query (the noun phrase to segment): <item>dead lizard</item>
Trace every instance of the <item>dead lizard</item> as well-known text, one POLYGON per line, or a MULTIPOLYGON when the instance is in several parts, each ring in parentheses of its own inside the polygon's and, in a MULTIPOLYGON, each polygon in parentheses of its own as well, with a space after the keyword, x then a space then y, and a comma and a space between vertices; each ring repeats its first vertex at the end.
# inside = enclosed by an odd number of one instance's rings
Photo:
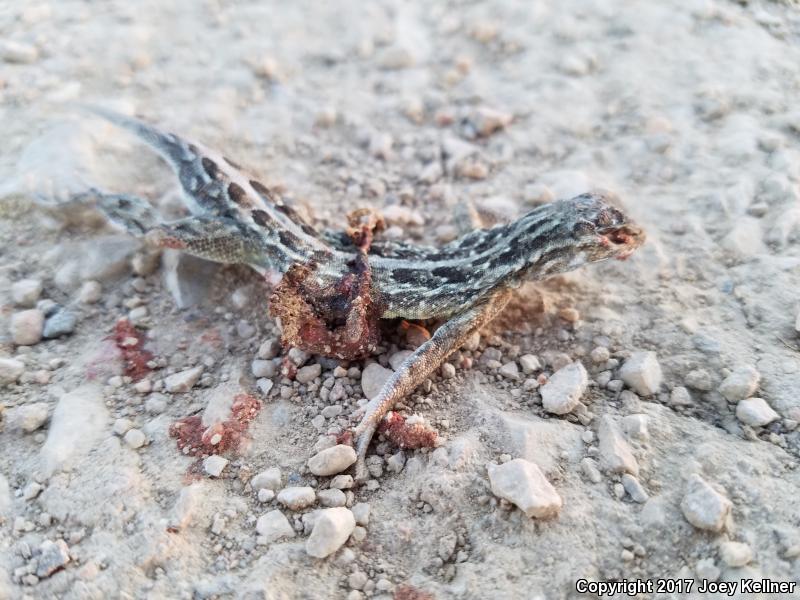
POLYGON ((177 248, 200 257, 218 262, 248 264, 263 275, 274 271, 283 276, 271 297, 271 314, 280 319, 284 342, 324 356, 351 359, 374 353, 378 343, 379 319, 445 320, 435 333, 401 364, 379 392, 363 409, 363 417, 353 432, 357 447, 356 480, 364 480, 366 451, 379 422, 398 400, 410 393, 474 332, 496 317, 508 302, 512 290, 526 280, 536 280, 610 258, 625 258, 644 242, 644 232, 600 194, 586 194, 540 206, 512 223, 476 230, 439 248, 371 238, 379 222, 360 222, 356 215, 347 234, 338 235, 316 231, 267 187, 245 175, 235 164, 218 153, 135 119, 97 108, 92 111, 135 134, 156 149, 177 172, 191 217, 163 224, 148 202, 132 196, 91 191, 109 218, 160 247, 177 248))

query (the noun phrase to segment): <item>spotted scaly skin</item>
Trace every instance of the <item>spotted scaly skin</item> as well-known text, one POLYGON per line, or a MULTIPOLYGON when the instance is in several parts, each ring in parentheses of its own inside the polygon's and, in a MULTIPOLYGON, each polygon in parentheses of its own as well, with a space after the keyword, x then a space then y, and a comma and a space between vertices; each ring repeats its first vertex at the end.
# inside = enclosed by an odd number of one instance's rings
MULTIPOLYGON (((645 233, 602 195, 586 194, 540 206, 512 223, 474 231, 439 248, 372 239, 371 232, 363 231, 368 238, 317 231, 267 187, 244 174, 234 162, 211 150, 133 118, 94 108, 92 112, 133 133, 156 149, 177 172, 191 217, 163 224, 147 201, 128 195, 90 191, 109 218, 157 246, 175 248, 217 262, 247 264, 261 273, 293 274, 280 284, 297 302, 279 315, 286 331, 286 319, 294 320, 294 344, 327 356, 351 358, 374 351, 377 344, 371 341, 378 319, 444 320, 432 337, 408 357, 364 409, 361 421, 354 431, 357 447, 356 479, 362 481, 367 476, 364 461, 369 443, 381 419, 397 401, 407 395, 436 370, 467 338, 501 312, 515 287, 528 280, 537 280, 611 258, 626 258, 645 241, 645 233), (346 322, 338 331, 323 331, 326 321, 346 322)), ((282 296, 272 302, 281 305, 282 296)))

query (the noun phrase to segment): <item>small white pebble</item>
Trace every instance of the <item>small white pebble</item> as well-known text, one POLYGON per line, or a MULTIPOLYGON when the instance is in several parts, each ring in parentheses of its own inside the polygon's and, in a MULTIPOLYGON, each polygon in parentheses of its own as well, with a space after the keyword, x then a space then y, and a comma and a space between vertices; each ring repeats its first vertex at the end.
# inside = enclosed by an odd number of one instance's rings
POLYGON ((204 460, 203 463, 204 469, 207 474, 212 477, 219 477, 227 465, 229 461, 221 456, 215 455, 211 455, 204 460))
POLYGON ((147 439, 145 435, 141 430, 137 429, 130 429, 124 434, 124 439, 127 445, 132 448, 137 449, 145 445, 147 439))
POLYGON ((275 497, 275 491, 265 488, 260 488, 257 495, 258 500, 262 503, 266 503, 272 501, 275 497))

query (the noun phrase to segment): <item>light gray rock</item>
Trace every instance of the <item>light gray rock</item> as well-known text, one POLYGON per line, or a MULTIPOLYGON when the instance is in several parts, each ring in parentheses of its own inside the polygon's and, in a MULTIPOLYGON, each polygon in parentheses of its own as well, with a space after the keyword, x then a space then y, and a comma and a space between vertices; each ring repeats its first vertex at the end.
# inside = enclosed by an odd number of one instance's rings
POLYGON ((186 392, 192 388, 197 382, 202 374, 203 370, 203 366, 197 366, 192 368, 176 373, 167 377, 164 381, 165 390, 170 393, 179 393, 186 392))
POLYGON ((374 398, 378 394, 385 383, 392 375, 393 371, 384 367, 377 363, 370 363, 364 370, 361 377, 361 386, 365 397, 370 400, 374 398))
POLYGON ((35 481, 31 481, 23 490, 22 498, 28 501, 35 499, 43 491, 44 487, 39 483, 35 481))
POLYGON ((524 186, 523 195, 524 199, 528 204, 537 205, 548 203, 555 199, 555 197, 552 191, 549 187, 541 183, 531 183, 524 186))
POLYGON ((609 360, 610 356, 610 352, 607 347, 601 346, 597 346, 591 351, 590 355, 591 361, 597 364, 604 363, 609 360))
POLYGON ((355 519, 356 524, 364 527, 368 526, 369 522, 370 512, 371 508, 369 503, 361 502, 354 504, 351 510, 355 519))
POLYGON ((94 384, 86 384, 62 396, 59 400, 53 412, 47 438, 39 453, 44 475, 49 476, 59 469, 71 466, 82 458, 104 437, 109 416, 100 386, 94 384))
POLYGON ((748 544, 734 541, 725 541, 719 544, 719 555, 723 562, 729 567, 737 568, 742 567, 749 563, 753 558, 753 552, 751 548, 748 544))
POLYGON ((43 288, 42 281, 38 279, 23 279, 12 284, 11 289, 11 297, 15 305, 25 308, 31 308, 35 306, 42 292, 43 288))
POLYGON ((760 374, 754 367, 747 365, 736 367, 731 373, 721 384, 718 391, 730 402, 737 402, 750 397, 756 390, 760 381, 760 374))
POLYGON ((77 294, 78 299, 81 303, 88 304, 93 304, 99 301, 102 296, 102 287, 100 283, 94 280, 90 280, 83 283, 77 294))
POLYGON ((129 429, 124 436, 124 440, 127 445, 131 448, 136 449, 140 448, 146 444, 147 438, 145 434, 139 429, 129 429))
POLYGON ((169 514, 169 524, 179 530, 187 527, 191 525, 203 511, 205 498, 208 490, 206 486, 207 481, 200 481, 181 488, 177 498, 169 514))
POLYGON ((260 392, 263 396, 267 396, 273 388, 274 384, 272 380, 264 378, 260 378, 256 380, 256 384, 260 392))
POLYGON ((218 455, 211 455, 204 459, 203 464, 204 471, 211 477, 219 477, 229 462, 227 459, 218 455))
POLYGON ((627 473, 623 473, 621 480, 622 484, 625 490, 634 501, 638 503, 645 503, 649 498, 649 496, 637 478, 627 473))
POLYGON ((260 344, 257 355, 259 359, 270 360, 278 356, 281 348, 280 341, 276 338, 269 338, 260 344))
POLYGON ((721 571, 716 565, 713 559, 709 558, 699 560, 695 566, 695 572, 698 578, 710 581, 716 581, 720 578, 721 571))
POLYGON ((644 414, 632 414, 623 418, 623 428, 629 439, 647 440, 649 437, 648 422, 649 424, 649 417, 644 414))
POLYGON ((60 337, 60 336, 72 334, 77 324, 77 316, 72 312, 62 308, 50 316, 45 321, 42 334, 44 338, 49 339, 60 337))
POLYGON ((14 383, 19 380, 25 369, 25 364, 18 360, 10 358, 0 358, 0 385, 5 385, 14 383))
POLYGON ((492 493, 513 503, 523 511, 527 516, 545 519, 557 516, 562 506, 562 500, 536 464, 523 459, 518 458, 499 465, 490 464, 488 470, 492 493))
POLYGON ((712 376, 704 369, 695 369, 686 374, 685 381, 686 385, 691 388, 701 391, 709 391, 713 388, 712 376))
POLYGON ((538 357, 532 354, 524 354, 519 359, 519 363, 522 369, 525 374, 531 374, 541 369, 541 364, 538 357))
POLYGON ((47 421, 49 409, 47 403, 43 402, 37 402, 33 403, 26 403, 9 410, 8 419, 9 428, 14 429, 18 429, 26 433, 30 433, 40 428, 47 421))
POLYGON ((292 538, 297 534, 284 514, 279 510, 272 510, 259 517, 256 523, 256 531, 261 538, 260 542, 267 544, 277 541, 283 538, 292 538))
POLYGON ((333 488, 322 490, 316 494, 321 505, 325 507, 338 507, 345 506, 346 502, 346 496, 341 490, 333 488))
POLYGON ((332 554, 344 545, 356 526, 355 518, 349 509, 342 507, 320 509, 311 533, 306 543, 306 552, 311 556, 318 558, 324 558, 332 554))
POLYGON ((37 344, 42 338, 44 323, 44 315, 38 308, 21 311, 13 314, 10 321, 10 332, 12 340, 15 344, 24 346, 37 344))
POLYGON ((300 510, 308 507, 314 504, 316 500, 314 489, 307 486, 295 486, 282 489, 277 496, 277 501, 292 510, 300 510))
POLYGON ((8 39, 0 40, 0 59, 7 63, 16 64, 30 64, 36 62, 39 57, 39 52, 37 47, 33 45, 8 39))
POLYGON ((102 282, 113 280, 129 272, 131 256, 140 245, 139 241, 126 235, 112 235, 93 239, 90 243, 82 244, 79 254, 80 255, 79 274, 80 281, 94 280, 102 282))
POLYGON ((654 352, 648 351, 640 351, 632 354, 625 362, 619 371, 620 377, 627 385, 642 396, 650 396, 656 394, 662 382, 662 373, 660 365, 654 352))
POLYGON ((274 491, 266 488, 261 488, 263 489, 258 490, 257 495, 258 501, 262 503, 266 503, 270 502, 274 499, 276 495, 274 491))
POLYGON ((281 470, 276 467, 271 467, 253 477, 250 481, 251 486, 254 490, 267 489, 274 491, 280 489, 282 482, 281 470))
POLYGON ((753 217, 745 216, 737 218, 732 229, 720 241, 720 246, 728 252, 733 257, 738 260, 743 260, 760 254, 766 252, 766 248, 763 241, 764 237, 760 220, 753 217))
POLYGON ((577 361, 568 364, 554 373, 550 379, 540 390, 544 409, 553 414, 566 414, 576 408, 588 385, 588 375, 582 363, 577 361))
POLYGON ((8 516, 12 505, 12 500, 8 480, 4 475, 0 473, 0 517, 5 518, 8 516))
POLYGON ((584 474, 589 481, 596 484, 602 482, 602 475, 595 460, 589 457, 584 457, 581 461, 581 467, 584 474))
POLYGON ((340 444, 321 451, 311 458, 308 462, 309 469, 314 474, 320 476, 328 476, 338 474, 356 462, 357 456, 353 447, 346 445, 340 444))
POLYGON ((780 418, 779 414, 771 408, 765 400, 761 398, 754 397, 746 399, 740 401, 736 408, 736 417, 743 423, 753 427, 762 427, 780 418))
POLYGON ((272 360, 267 360, 257 359, 252 361, 251 367, 251 371, 254 377, 259 378, 271 378, 276 374, 277 370, 275 365, 272 360))
POLYGON ((732 504, 730 500, 716 490, 699 475, 693 474, 689 479, 686 492, 681 503, 681 509, 686 520, 696 528, 706 530, 719 532, 725 527, 726 521, 731 514, 732 504))
POLYGON ((604 469, 617 473, 629 473, 638 477, 639 467, 631 449, 627 442, 621 434, 613 420, 605 415, 600 421, 598 428, 598 439, 601 463, 604 469))
POLYGON ((447 379, 452 379, 456 374, 456 369, 454 365, 450 363, 446 362, 440 366, 440 371, 442 378, 447 379))
POLYGON ((692 404, 692 398, 687 388, 682 386, 676 386, 671 390, 669 403, 673 406, 688 406, 692 404))
POLYGON ((315 363, 315 364, 305 366, 299 369, 298 370, 295 379, 300 383, 305 384, 309 383, 321 375, 322 367, 320 364, 315 363))
MULTIPOLYGON (((475 108, 466 118, 466 123, 469 127, 477 136, 486 137, 508 126, 513 121, 513 115, 486 106, 475 108)), ((516 203, 512 199, 501 196, 491 198, 484 202, 484 206, 487 202, 491 206, 497 205, 498 201, 491 203, 487 201, 496 198, 507 200, 500 208, 506 208, 505 212, 499 214, 506 216, 513 216, 513 212, 509 215, 508 211, 512 208, 516 209, 516 203)))
POLYGON ((354 484, 354 480, 352 476, 348 474, 342 475, 336 475, 330 482, 330 488, 337 489, 348 489, 352 488, 354 484))
POLYGON ((162 256, 162 272, 165 285, 179 308, 187 308, 198 305, 207 299, 210 293, 210 285, 221 265, 174 250, 165 250, 162 256))
POLYGON ((386 459, 386 465, 388 470, 393 473, 400 473, 405 465, 406 459, 405 453, 401 450, 386 459))
POLYGON ((508 379, 515 381, 519 380, 519 367, 515 361, 509 361, 501 366, 498 372, 500 375, 508 379))
POLYGON ((152 414, 162 414, 167 408, 167 398, 165 395, 158 393, 154 393, 148 397, 144 404, 146 411, 152 414))
POLYGON ((36 571, 36 576, 42 578, 49 577, 54 573, 63 568, 71 561, 68 545, 61 539, 54 541, 50 540, 46 540, 41 544, 39 549, 40 553, 38 560, 36 571))
POLYGON ((133 423, 129 419, 125 418, 117 418, 114 423, 112 429, 115 434, 120 436, 124 436, 127 431, 133 427, 133 423))
POLYGON ((327 419, 332 419, 337 417, 341 414, 343 409, 340 405, 331 405, 325 407, 321 412, 322 416, 327 419))
POLYGON ((291 347, 287 353, 288 358, 295 366, 300 367, 304 365, 307 362, 311 355, 307 351, 295 347, 291 347))

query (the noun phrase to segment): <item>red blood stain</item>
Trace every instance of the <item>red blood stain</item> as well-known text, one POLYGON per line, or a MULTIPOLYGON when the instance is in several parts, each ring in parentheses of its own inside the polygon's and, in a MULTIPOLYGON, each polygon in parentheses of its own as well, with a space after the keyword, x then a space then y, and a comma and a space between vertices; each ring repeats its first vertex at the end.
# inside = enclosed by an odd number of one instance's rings
POLYGON ((227 420, 207 427, 203 425, 201 415, 195 415, 181 419, 171 425, 169 429, 170 437, 176 438, 178 448, 186 455, 199 457, 215 454, 222 454, 228 451, 238 451, 242 443, 246 439, 245 435, 250 422, 254 419, 262 407, 262 403, 257 399, 247 394, 238 394, 234 399, 230 416, 227 420))
POLYGON ((397 586, 395 589, 393 596, 394 600, 435 600, 435 597, 430 593, 419 589, 409 584, 404 583, 397 586))
POLYGON ((437 431, 428 425, 420 422, 413 422, 409 424, 406 418, 395 412, 390 412, 381 422, 379 426, 378 431, 382 434, 392 443, 401 448, 415 449, 424 447, 431 448, 436 446, 438 435, 437 431))
POLYGON ((133 380, 138 381, 148 374, 151 370, 147 363, 153 359, 152 353, 144 349, 145 337, 143 333, 137 329, 126 319, 120 319, 114 327, 113 338, 115 345, 121 351, 125 375, 130 376, 133 380))

